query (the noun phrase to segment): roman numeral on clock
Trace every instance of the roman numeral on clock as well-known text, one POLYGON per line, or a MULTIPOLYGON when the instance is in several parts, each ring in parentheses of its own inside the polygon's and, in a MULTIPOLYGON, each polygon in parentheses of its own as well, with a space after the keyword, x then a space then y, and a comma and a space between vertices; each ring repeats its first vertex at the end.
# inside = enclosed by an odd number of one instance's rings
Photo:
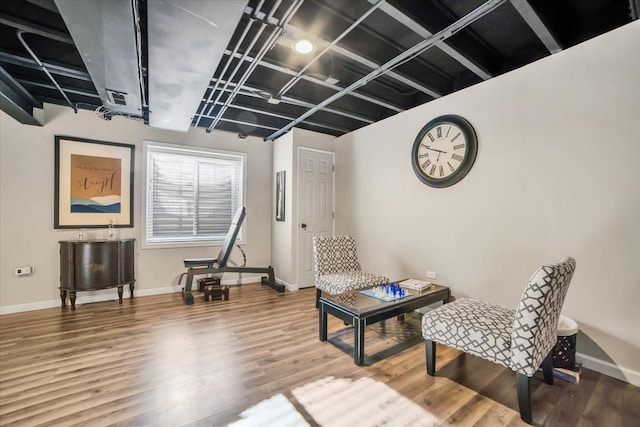
POLYGON ((461 134, 462 133, 459 133, 451 139, 452 142, 456 140, 461 134))
POLYGON ((444 172, 443 167, 441 164, 439 167, 439 172, 441 177, 445 176, 444 175, 444 172))
POLYGON ((435 138, 429 133, 427 133, 427 135, 431 141, 432 142, 436 141, 435 140, 435 138))
POLYGON ((436 128, 437 138, 441 138, 442 136, 442 131, 441 127, 438 127, 436 128))
POLYGON ((431 160, 427 159, 424 163, 421 164, 421 168, 424 170, 426 170, 431 163, 432 163, 431 160))
POLYGON ((463 157, 457 154, 454 154, 450 157, 453 159, 458 161, 462 161, 463 159, 463 157))
POLYGON ((453 149, 456 150, 466 147, 465 146, 464 142, 463 144, 459 144, 454 146, 453 149))
POLYGON ((434 165, 436 164, 432 165, 429 173, 430 175, 434 175, 436 169, 436 165, 434 165))

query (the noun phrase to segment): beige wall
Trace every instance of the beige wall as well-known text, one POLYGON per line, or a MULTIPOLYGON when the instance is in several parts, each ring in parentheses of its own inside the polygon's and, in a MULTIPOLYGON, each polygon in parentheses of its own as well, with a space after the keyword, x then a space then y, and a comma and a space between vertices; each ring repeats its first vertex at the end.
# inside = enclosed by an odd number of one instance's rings
MULTIPOLYGON (((141 122, 115 116, 112 121, 100 120, 93 112, 82 111, 75 115, 69 107, 45 105, 45 127, 24 126, 0 111, 1 204, 0 229, 0 313, 59 305, 58 283, 59 271, 58 241, 77 238, 77 230, 53 230, 54 135, 66 135, 135 145, 134 229, 116 229, 120 237, 137 238, 136 253, 137 294, 173 291, 180 274, 185 271, 182 261, 184 257, 214 257, 220 247, 170 249, 141 249, 142 178, 142 140, 147 140, 216 148, 247 153, 247 212, 246 223, 247 243, 244 248, 249 266, 265 266, 271 264, 272 172, 272 144, 256 138, 239 139, 235 134, 215 131, 209 134, 202 129, 191 129, 187 134, 149 128, 141 122), (14 277, 15 267, 34 266, 35 272, 32 276, 14 277)), ((114 297, 113 289, 92 293, 80 293, 77 303, 114 297)), ((105 229, 92 230, 88 233, 89 237, 106 238, 105 229)), ((227 274, 223 280, 236 283, 237 275, 227 274)), ((256 279, 258 275, 243 274, 242 281, 256 279)), ((238 262, 243 261, 237 249, 231 259, 238 262)))
MULTIPOLYGON (((285 170, 287 183, 286 196, 286 214, 284 222, 277 222, 273 215, 272 238, 272 257, 277 278, 286 285, 288 289, 294 290, 299 288, 297 272, 297 234, 298 230, 297 211, 297 165, 299 148, 308 148, 330 152, 334 152, 334 137, 302 129, 295 128, 290 132, 277 139, 274 143, 274 181, 276 171, 285 170)), ((275 195, 275 181, 272 188, 275 195)))
POLYGON ((293 211, 292 207, 293 195, 293 132, 289 132, 276 140, 273 145, 273 178, 272 193, 274 196, 274 207, 275 205, 275 174, 280 171, 286 171, 285 206, 285 221, 275 221, 275 206, 272 215, 272 233, 271 248, 273 265, 277 280, 283 284, 289 289, 295 289, 295 271, 292 263, 294 244, 292 236, 293 228, 293 211))
POLYGON ((576 319, 585 335, 578 336, 579 351, 600 368, 638 383, 640 367, 640 307, 640 82, 640 22, 635 22, 598 38, 515 71, 355 131, 336 140, 337 233, 355 234, 363 268, 396 278, 411 277, 424 278, 426 270, 436 271, 440 283, 451 285, 454 295, 475 297, 514 308, 530 275, 540 264, 558 261, 567 256, 576 257, 577 269, 564 306, 564 314, 576 319), (422 184, 413 173, 409 156, 415 137, 425 123, 442 114, 459 114, 470 121, 478 134, 479 150, 475 165, 463 181, 447 189, 433 189, 422 184))

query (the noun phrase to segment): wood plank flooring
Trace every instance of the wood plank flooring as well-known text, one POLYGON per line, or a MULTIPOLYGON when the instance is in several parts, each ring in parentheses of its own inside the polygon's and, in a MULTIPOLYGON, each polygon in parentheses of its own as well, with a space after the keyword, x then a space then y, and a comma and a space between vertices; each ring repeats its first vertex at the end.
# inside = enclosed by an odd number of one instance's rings
MULTIPOLYGON (((353 330, 329 315, 330 342, 318 341, 318 318, 314 303, 315 289, 278 293, 257 283, 232 287, 229 301, 204 302, 198 294, 193 306, 185 306, 179 294, 168 294, 115 301, 78 305, 75 312, 57 308, 0 316, 0 426, 220 426, 239 421, 239 413, 277 394, 283 394, 312 426, 318 425, 293 394, 294 389, 324 378, 357 380, 367 378, 379 381, 425 411, 424 425, 497 426, 522 425, 517 409, 514 372, 496 365, 439 345, 435 377, 427 376, 419 315, 411 314, 404 323, 393 319, 367 328, 365 341, 366 367, 353 365, 353 330)), ((557 380, 554 386, 547 386, 537 377, 532 382, 533 424, 553 426, 640 426, 640 389, 586 369, 578 386, 557 380)), ((361 419, 364 426, 375 425, 375 413, 361 419)), ((343 409, 354 410, 358 403, 345 400, 343 409)))

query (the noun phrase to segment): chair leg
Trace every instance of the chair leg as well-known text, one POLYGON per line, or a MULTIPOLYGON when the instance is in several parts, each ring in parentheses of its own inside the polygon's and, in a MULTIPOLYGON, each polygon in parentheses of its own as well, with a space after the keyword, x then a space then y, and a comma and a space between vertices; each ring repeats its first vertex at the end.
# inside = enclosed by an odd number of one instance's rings
POLYGON ((541 365, 544 377, 544 381, 549 385, 553 385, 554 381, 553 372, 553 361, 552 350, 544 359, 541 365))
POLYGON ((520 414, 523 421, 529 424, 532 424, 532 416, 531 407, 530 392, 529 377, 524 374, 520 373, 516 373, 516 381, 518 400, 520 414))
POLYGON ((436 343, 431 340, 425 340, 426 356, 426 363, 427 373, 431 376, 435 376, 435 370, 436 348, 436 343))
POLYGON ((317 288, 316 289, 316 302, 315 307, 318 308, 319 308, 319 299, 321 295, 321 290, 317 288))

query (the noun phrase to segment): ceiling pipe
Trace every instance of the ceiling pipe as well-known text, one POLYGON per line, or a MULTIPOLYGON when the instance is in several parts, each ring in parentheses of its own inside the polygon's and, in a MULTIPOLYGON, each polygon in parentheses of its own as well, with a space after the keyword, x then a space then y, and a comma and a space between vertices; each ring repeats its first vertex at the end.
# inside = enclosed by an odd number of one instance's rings
MULTIPOLYGON (((374 123, 374 120, 351 113, 331 108, 325 107, 320 110, 333 114, 338 115, 359 121, 368 124, 374 123)), ((239 95, 257 98, 264 100, 266 98, 258 93, 264 90, 245 85, 244 85, 238 93, 239 95)), ((316 105, 310 102, 287 96, 283 96, 280 102, 306 108, 312 108, 316 105)), ((235 87, 235 82, 230 84, 235 87)), ((231 88, 226 91, 232 92, 231 88)), ((207 116, 212 118, 212 116, 207 116)))
MULTIPOLYGON (((353 92, 348 94, 349 95, 380 106, 396 112, 401 112, 405 110, 386 101, 359 93, 353 92)), ((340 91, 344 88, 335 84, 329 83, 324 80, 312 77, 308 75, 304 75, 300 78, 316 84, 338 91, 340 91)), ((295 75, 295 72, 285 67, 270 63, 264 60, 258 61, 258 65, 270 69, 277 71, 284 74, 295 75)), ((250 62, 255 61, 255 58, 247 57, 246 60, 250 62)))
POLYGON ((27 44, 21 35, 27 31, 21 30, 17 30, 17 36, 19 40, 23 46, 37 63, 41 69, 53 83, 57 89, 62 95, 71 108, 73 108, 74 112, 77 113, 77 108, 70 100, 55 79, 43 64, 37 56, 27 44))
MULTIPOLYGON (((233 54, 237 53, 240 47, 249 31, 256 19, 256 13, 262 6, 265 0, 260 0, 259 4, 258 4, 253 13, 249 16, 249 21, 246 25, 234 48, 232 56, 229 56, 220 74, 220 77, 223 78, 229 67, 231 63, 233 58, 233 54)), ((216 80, 215 84, 212 90, 208 96, 204 104, 201 108, 199 112, 194 126, 197 127, 198 126, 209 103, 211 103, 214 94, 218 88, 220 80, 216 80)))
POLYGON ((248 79, 257 66, 259 61, 265 56, 268 50, 270 50, 282 33, 285 26, 294 15, 302 4, 304 0, 295 0, 290 6, 283 16, 267 41, 262 47, 256 56, 254 61, 250 65, 238 82, 236 88, 231 93, 209 127, 207 128, 207 132, 211 132, 215 127, 226 110, 242 86, 248 79))
MULTIPOLYGON (((91 82, 91 78, 87 72, 81 71, 68 67, 60 66, 45 62, 41 63, 52 73, 61 76, 72 78, 78 80, 88 81, 91 82)), ((0 51, 0 61, 32 69, 36 69, 40 70, 40 68, 34 60, 29 58, 0 51)))
MULTIPOLYGON (((229 108, 256 113, 257 114, 269 116, 287 120, 291 120, 295 119, 295 117, 273 112, 231 103, 229 106, 229 108)), ((339 128, 331 125, 323 124, 306 120, 301 123, 303 123, 310 126, 323 128, 343 133, 347 133, 350 131, 343 128, 339 128)), ((202 116, 204 117, 213 119, 213 116, 202 116)), ((218 104, 222 105, 222 102, 218 102, 218 104)), ((274 129, 278 130, 279 128, 274 129)))
POLYGON ((362 78, 341 91, 328 98, 293 121, 281 129, 265 138, 265 140, 273 140, 280 136, 288 131, 300 122, 313 114, 321 108, 331 103, 349 93, 365 85, 370 81, 384 74, 388 71, 412 59, 425 51, 449 38, 467 26, 493 11, 508 0, 490 0, 485 3, 449 26, 425 40, 392 59, 362 78))
POLYGON ((291 79, 283 86, 276 96, 277 99, 290 90, 300 79, 304 72, 323 56, 326 53, 330 50, 341 40, 360 24, 371 14, 381 6, 387 0, 379 0, 378 2, 353 23, 341 34, 324 48, 319 54, 312 59, 291 79))
MULTIPOLYGON (((266 28, 269 20, 273 15, 279 6, 282 0, 278 0, 271 8, 269 14, 261 22, 261 24, 257 32, 240 58, 235 67, 227 79, 227 83, 219 93, 215 99, 211 104, 206 115, 210 115, 216 104, 221 98, 222 94, 241 67, 252 49, 266 28)), ((238 42, 233 52, 237 52, 242 42, 238 42)), ((233 61, 233 56, 228 57, 228 65, 233 61)), ((224 78, 225 69, 220 75, 219 78, 224 78)), ((210 97, 214 97, 215 89, 210 93, 210 97)), ((259 7, 254 10, 259 11, 259 7)), ((203 111, 207 107, 203 106, 203 111)), ((211 132, 208 128, 206 132, 211 132)), ((211 102, 210 98, 208 102, 211 102)))

